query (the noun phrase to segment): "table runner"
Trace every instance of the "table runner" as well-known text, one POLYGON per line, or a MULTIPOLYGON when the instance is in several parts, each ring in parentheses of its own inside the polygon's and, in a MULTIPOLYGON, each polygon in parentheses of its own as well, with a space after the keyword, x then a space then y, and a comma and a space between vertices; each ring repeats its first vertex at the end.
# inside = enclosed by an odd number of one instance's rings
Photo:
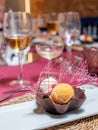
MULTIPOLYGON (((14 79, 17 79, 19 72, 19 66, 0 66, 0 98, 6 96, 7 94, 6 95, 2 93, 5 91, 11 90, 15 88, 14 87, 10 87, 9 84, 10 81, 14 79)), ((30 87, 33 87, 33 83, 36 82, 38 78, 40 73, 43 69, 45 65, 47 62, 48 61, 44 59, 40 59, 37 63, 37 61, 30 64, 25 64, 23 67, 23 71, 24 79, 29 80, 32 82, 32 86, 30 87)), ((14 93, 12 98, 18 97, 23 95, 27 93, 27 91, 23 92, 14 93)), ((30 93, 29 90, 28 92, 30 93)))

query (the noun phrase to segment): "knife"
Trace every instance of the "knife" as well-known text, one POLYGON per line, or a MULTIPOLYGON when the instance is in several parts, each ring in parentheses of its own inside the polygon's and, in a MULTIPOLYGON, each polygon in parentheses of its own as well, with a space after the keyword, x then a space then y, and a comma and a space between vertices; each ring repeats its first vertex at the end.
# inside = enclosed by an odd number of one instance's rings
POLYGON ((13 94, 8 94, 10 95, 5 96, 1 98, 0 97, 0 102, 1 102, 13 96, 11 95, 13 94))

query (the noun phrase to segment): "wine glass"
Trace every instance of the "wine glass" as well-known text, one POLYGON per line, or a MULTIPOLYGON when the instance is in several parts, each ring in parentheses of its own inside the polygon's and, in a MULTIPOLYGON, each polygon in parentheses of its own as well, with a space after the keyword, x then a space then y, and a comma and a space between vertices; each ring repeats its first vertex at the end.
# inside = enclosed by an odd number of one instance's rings
POLYGON ((39 18, 38 27, 38 31, 44 34, 47 33, 47 29, 46 18, 46 14, 42 14, 39 18))
POLYGON ((58 57, 62 54, 63 50, 63 44, 59 43, 61 44, 55 42, 51 40, 48 41, 44 43, 39 43, 38 45, 37 43, 35 47, 38 54, 42 57, 50 61, 53 59, 58 57))
POLYGON ((23 79, 23 66, 22 62, 23 50, 27 48, 29 46, 30 46, 31 41, 32 37, 32 26, 31 17, 29 13, 21 12, 6 12, 4 15, 4 21, 3 25, 4 29, 4 35, 6 43, 18 54, 19 61, 20 73, 17 80, 14 80, 10 82, 10 85, 14 87, 26 88, 30 86, 31 84, 31 82, 23 79))
POLYGON ((57 34, 58 30, 58 14, 55 12, 51 12, 53 13, 48 13, 46 16, 47 28, 49 32, 52 36, 55 36, 57 34))
POLYGON ((81 31, 81 26, 80 17, 78 12, 68 12, 66 13, 59 13, 58 18, 59 33, 61 37, 64 41, 66 43, 67 57, 70 63, 71 63, 72 57, 72 46, 79 36, 81 31))

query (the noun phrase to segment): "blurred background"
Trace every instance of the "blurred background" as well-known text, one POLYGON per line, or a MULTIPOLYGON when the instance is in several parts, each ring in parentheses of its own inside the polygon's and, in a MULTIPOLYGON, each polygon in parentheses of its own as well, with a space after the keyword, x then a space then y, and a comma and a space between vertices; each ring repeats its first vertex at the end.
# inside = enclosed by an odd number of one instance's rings
MULTIPOLYGON (((0 46, 4 39, 2 33, 2 27, 3 17, 4 12, 6 12, 10 10, 15 11, 23 11, 28 12, 31 14, 32 18, 33 25, 32 30, 33 30, 32 35, 35 39, 36 35, 37 37, 36 33, 38 30, 40 26, 42 15, 43 17, 43 14, 55 12, 57 13, 62 12, 68 12, 70 11, 75 12, 79 12, 81 23, 81 34, 78 41, 78 45, 79 50, 84 50, 82 49, 84 48, 80 49, 81 45, 84 46, 84 44, 85 44, 90 43, 91 46, 91 43, 95 43, 96 41, 98 42, 98 3, 97 5, 98 1, 96 0, 72 0, 71 2, 68 0, 48 0, 50 1, 44 0, 16 0, 18 1, 12 0, 0 0, 0 30, 1 28, 0 35, 0 46), (83 44, 79 44, 82 43, 84 43, 83 44), (90 37, 87 37, 88 36, 90 37)), ((74 49, 78 48, 77 47, 76 45, 74 49)), ((93 44, 98 46, 98 43, 97 44, 93 44)), ((45 36, 44 38, 46 38, 45 36)), ((42 39, 42 36, 41 37, 42 39)))
MULTIPOLYGON (((81 24, 82 26, 81 31, 82 35, 84 32, 88 32, 88 35, 93 37, 94 39, 98 39, 98 35, 97 37, 98 31, 98 7, 97 0, 72 0, 71 2, 68 0, 64 1, 66 0, 48 0, 50 1, 44 0, 16 0, 18 1, 10 0, 6 0, 5 9, 5 11, 7 11, 11 9, 11 10, 16 11, 23 11, 30 12, 32 16, 32 18, 39 18, 44 14, 46 13, 57 12, 57 13, 62 12, 74 11, 79 12, 79 13, 81 20, 81 24)), ((1 0, 3 1, 5 0, 1 0)))
POLYGON ((26 10, 27 5, 28 7, 27 3, 30 3, 30 10, 33 17, 38 17, 36 16, 43 14, 41 13, 50 12, 56 11, 54 12, 70 11, 78 11, 81 17, 94 17, 98 16, 98 7, 97 0, 72 0, 71 2, 68 0, 64 1, 66 0, 48 0, 50 1, 42 0, 16 0, 18 1, 10 0, 6 0, 6 11, 10 9, 10 8, 15 11, 19 10, 23 11, 26 10))

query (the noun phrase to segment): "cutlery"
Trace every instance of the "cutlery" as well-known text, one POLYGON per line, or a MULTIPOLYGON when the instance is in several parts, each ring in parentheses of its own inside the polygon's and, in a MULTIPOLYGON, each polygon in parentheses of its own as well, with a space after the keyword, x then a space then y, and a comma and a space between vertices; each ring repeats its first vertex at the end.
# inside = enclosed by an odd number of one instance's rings
POLYGON ((11 96, 12 98, 12 94, 8 94, 10 95, 5 96, 1 98, 0 97, 0 102, 1 102, 10 98, 11 96))
POLYGON ((3 92, 3 94, 7 94, 20 92, 31 91, 28 89, 14 89, 16 90, 11 90, 3 92))

